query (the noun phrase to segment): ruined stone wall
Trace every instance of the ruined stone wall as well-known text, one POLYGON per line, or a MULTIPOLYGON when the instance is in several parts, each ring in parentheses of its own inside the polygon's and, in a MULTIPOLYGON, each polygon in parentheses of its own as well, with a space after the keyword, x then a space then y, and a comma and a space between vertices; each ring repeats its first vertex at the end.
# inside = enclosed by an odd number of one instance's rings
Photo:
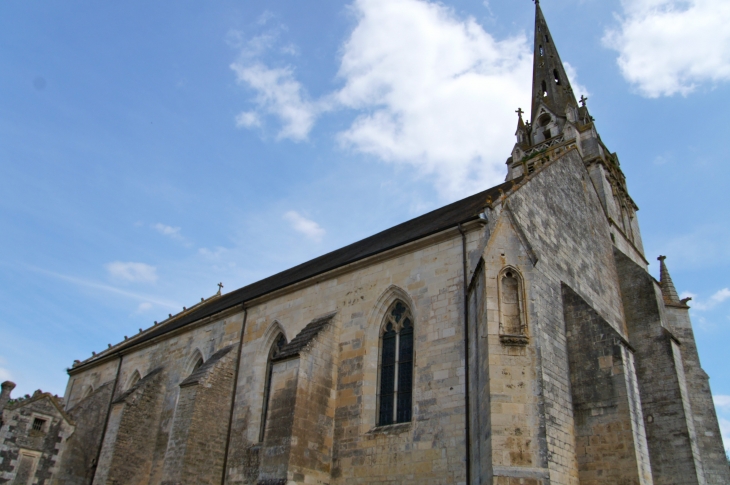
POLYGON ((617 484, 652 484, 652 478, 640 400, 633 383, 635 373, 628 343, 570 288, 563 285, 563 303, 567 330, 571 383, 576 431, 576 446, 580 485, 617 484))
POLYGON ((636 367, 654 481, 656 485, 683 483, 705 483, 702 466, 682 362, 677 342, 666 322, 659 287, 647 272, 616 249, 615 256, 619 273, 630 342, 635 349, 636 367))

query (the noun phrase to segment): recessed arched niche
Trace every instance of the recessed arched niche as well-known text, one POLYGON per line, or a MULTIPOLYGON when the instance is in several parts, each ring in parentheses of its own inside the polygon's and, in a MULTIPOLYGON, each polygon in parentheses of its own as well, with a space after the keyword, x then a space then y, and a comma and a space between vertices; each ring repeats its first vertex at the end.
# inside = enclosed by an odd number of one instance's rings
POLYGON ((514 268, 510 267, 506 267, 500 273, 498 278, 499 300, 499 317, 500 315, 499 327, 500 341, 505 345, 519 346, 528 344, 527 326, 524 299, 524 288, 523 279, 520 273, 514 268))

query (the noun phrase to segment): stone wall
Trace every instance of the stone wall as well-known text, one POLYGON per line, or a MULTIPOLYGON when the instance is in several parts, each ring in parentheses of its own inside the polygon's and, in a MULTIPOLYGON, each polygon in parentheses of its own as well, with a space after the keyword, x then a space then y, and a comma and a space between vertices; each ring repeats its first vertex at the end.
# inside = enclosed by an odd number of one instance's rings
POLYGON ((663 312, 662 298, 658 285, 648 273, 620 251, 616 250, 615 256, 619 273, 630 342, 635 349, 636 367, 654 481, 656 485, 705 483, 703 469, 693 422, 682 362, 676 338, 668 327, 663 312))
POLYGON ((190 484, 220 484, 223 474, 223 464, 228 433, 228 418, 230 414, 236 359, 236 345, 230 345, 218 351, 188 378, 180 384, 180 391, 164 463, 162 485, 190 484))
POLYGON ((51 478, 57 470, 56 465, 60 450, 74 430, 73 425, 53 401, 54 397, 39 391, 32 398, 9 405, 2 411, 2 428, 0 428, 0 483, 50 483, 51 478), (37 419, 44 421, 38 430, 34 426, 37 419))
POLYGON ((687 382, 687 388, 703 467, 708 485, 718 485, 730 483, 730 467, 726 458, 708 376, 701 367, 693 332, 689 316, 689 309, 680 305, 674 306, 666 305, 665 313, 673 332, 681 343, 680 349, 687 382))
POLYGON ((617 484, 652 484, 652 477, 640 401, 633 384, 635 374, 629 344, 577 294, 564 284, 563 289, 563 303, 568 341, 571 384, 576 432, 576 446, 580 485, 617 484))
POLYGON ((90 395, 77 402, 68 412, 75 425, 75 430, 64 446, 63 455, 59 460, 58 472, 54 476, 54 485, 76 484, 81 485, 90 485, 96 468, 95 464, 101 444, 102 433, 104 427, 111 398, 114 381, 109 381, 99 387, 90 395))

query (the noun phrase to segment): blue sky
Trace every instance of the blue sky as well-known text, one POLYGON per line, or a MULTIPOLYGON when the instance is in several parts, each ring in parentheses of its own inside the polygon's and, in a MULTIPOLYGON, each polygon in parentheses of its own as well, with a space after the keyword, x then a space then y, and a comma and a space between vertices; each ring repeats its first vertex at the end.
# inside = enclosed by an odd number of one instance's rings
MULTIPOLYGON (((20 395, 39 388, 62 394, 67 366, 213 293, 221 280, 227 292, 502 181, 513 142, 517 107, 529 108, 533 7, 531 1, 454 0, 438 3, 422 0, 150 2, 6 1, 0 4, 0 377, 15 380, 20 395)), ((544 0, 543 9, 577 92, 586 94, 604 142, 619 155, 639 216, 652 274, 657 275, 656 257, 664 253, 678 291, 694 296, 692 313, 703 365, 709 374, 726 435, 730 438, 730 382, 725 359, 730 330, 730 228, 727 214, 730 198, 725 142, 730 124, 722 106, 730 106, 730 4, 724 0, 544 0)))

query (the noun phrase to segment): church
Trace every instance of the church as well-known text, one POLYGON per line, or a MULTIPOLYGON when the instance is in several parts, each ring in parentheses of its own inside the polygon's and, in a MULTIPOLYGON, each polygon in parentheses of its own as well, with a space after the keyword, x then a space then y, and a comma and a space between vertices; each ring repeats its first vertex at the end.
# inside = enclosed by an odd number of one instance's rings
POLYGON ((9 401, 12 383, 4 382, 0 408, 0 483, 89 485, 138 484, 302 485, 306 484, 499 485, 728 485, 730 475, 708 379, 700 364, 686 300, 679 298, 662 255, 659 281, 648 272, 649 256, 644 253, 637 216, 618 157, 604 143, 584 98, 577 100, 540 6, 536 1, 533 79, 529 120, 519 109, 515 145, 506 163, 506 182, 237 290, 214 295, 82 361, 74 361, 63 399, 42 393, 9 401))

